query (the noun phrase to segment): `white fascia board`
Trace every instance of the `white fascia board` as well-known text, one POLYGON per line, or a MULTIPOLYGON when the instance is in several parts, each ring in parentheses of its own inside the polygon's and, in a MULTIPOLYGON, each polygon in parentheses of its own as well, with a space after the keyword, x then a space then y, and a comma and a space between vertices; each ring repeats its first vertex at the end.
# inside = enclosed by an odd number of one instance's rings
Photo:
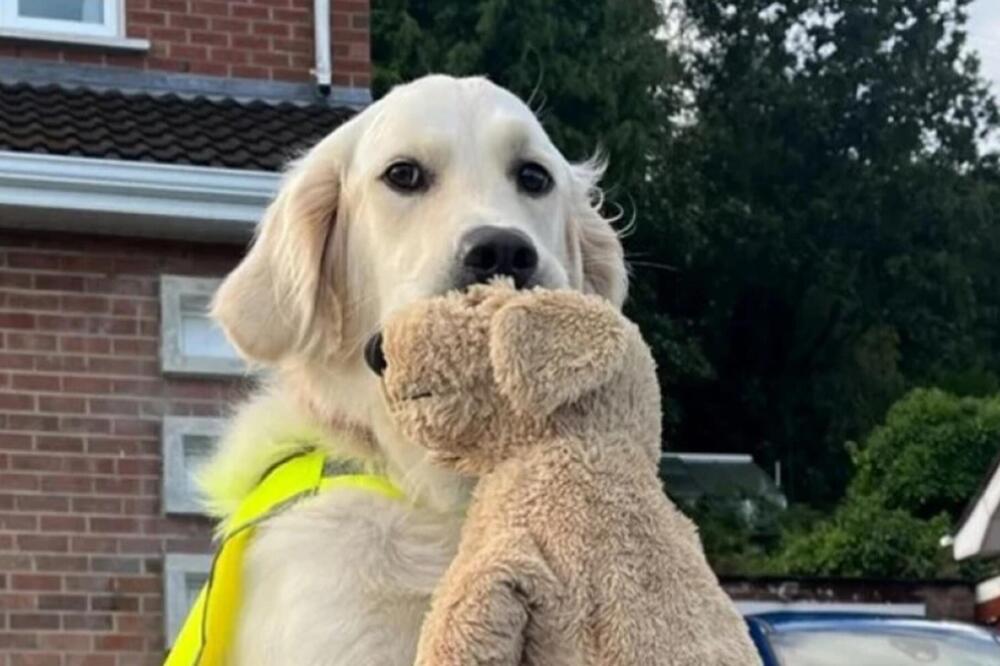
POLYGON ((218 168, 0 151, 0 228, 40 229, 213 242, 246 242, 278 188, 281 176, 277 173, 218 168))
POLYGON ((991 518, 991 513, 988 507, 980 500, 969 514, 952 540, 953 558, 959 561, 980 555, 985 537, 991 518))

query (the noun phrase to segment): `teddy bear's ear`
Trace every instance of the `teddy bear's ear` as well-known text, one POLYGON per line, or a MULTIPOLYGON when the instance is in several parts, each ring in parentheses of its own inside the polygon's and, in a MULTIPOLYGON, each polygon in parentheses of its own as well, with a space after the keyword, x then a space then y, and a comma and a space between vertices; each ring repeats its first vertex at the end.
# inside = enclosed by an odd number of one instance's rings
POLYGON ((612 304, 601 298, 567 290, 526 292, 503 306, 492 318, 490 332, 490 358, 499 389, 518 410, 547 416, 561 406, 573 402, 607 382, 622 365, 627 343, 625 322, 612 304))

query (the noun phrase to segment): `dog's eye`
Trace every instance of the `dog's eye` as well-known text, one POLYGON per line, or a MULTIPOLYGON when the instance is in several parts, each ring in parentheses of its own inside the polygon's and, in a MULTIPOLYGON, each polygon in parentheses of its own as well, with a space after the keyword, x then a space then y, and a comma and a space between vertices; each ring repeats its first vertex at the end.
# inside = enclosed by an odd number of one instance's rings
POLYGON ((549 192, 553 186, 553 179, 547 170, 539 164, 532 162, 527 162, 520 165, 517 169, 516 176, 518 188, 522 191, 533 196, 540 196, 549 192))
POLYGON ((396 191, 407 194, 421 191, 427 189, 427 177, 421 166, 415 162, 409 161, 399 161, 390 165, 383 175, 383 180, 396 191))

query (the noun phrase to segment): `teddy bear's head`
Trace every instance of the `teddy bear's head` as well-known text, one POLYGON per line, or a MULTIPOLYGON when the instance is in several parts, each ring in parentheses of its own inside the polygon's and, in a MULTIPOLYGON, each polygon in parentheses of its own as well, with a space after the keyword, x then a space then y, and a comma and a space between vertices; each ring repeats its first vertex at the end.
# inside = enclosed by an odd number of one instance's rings
POLYGON ((517 291, 508 283, 500 282, 417 302, 393 316, 376 342, 385 398, 395 420, 409 438, 431 451, 437 462, 470 473, 485 473, 519 449, 551 436, 575 436, 579 441, 599 440, 638 445, 656 459, 660 452, 660 400, 653 360, 636 327, 605 300, 568 290, 517 291))

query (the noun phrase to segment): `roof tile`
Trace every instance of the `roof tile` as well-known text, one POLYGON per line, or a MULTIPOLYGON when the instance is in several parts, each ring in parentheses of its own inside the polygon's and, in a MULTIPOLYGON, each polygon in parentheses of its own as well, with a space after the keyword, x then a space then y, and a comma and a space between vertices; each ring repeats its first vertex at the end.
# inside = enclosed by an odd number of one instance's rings
POLYGON ((313 144, 352 116, 353 110, 316 105, 303 106, 290 103, 272 104, 257 100, 247 103, 231 99, 183 98, 173 94, 156 95, 45 85, 0 82, 0 150, 121 159, 269 171, 278 170, 291 155, 313 144))

